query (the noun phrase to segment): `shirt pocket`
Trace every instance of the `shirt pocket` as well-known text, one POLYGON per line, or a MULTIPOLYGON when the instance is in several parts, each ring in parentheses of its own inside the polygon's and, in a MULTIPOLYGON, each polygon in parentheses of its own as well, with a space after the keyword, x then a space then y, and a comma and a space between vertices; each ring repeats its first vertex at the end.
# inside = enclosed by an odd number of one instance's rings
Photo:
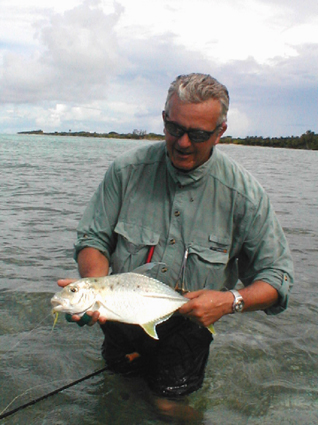
POLYGON ((229 253, 230 239, 221 237, 212 234, 210 235, 209 236, 209 243, 208 241, 209 249, 210 253, 211 251, 212 257, 212 262, 214 263, 227 264, 229 260, 229 253))
POLYGON ((111 264, 113 273, 119 273, 131 271, 145 263, 147 256, 150 247, 158 244, 160 235, 154 232, 150 229, 139 225, 123 222, 118 222, 114 230, 117 237, 117 242, 115 250, 111 258, 111 264))
POLYGON ((210 234, 208 240, 201 243, 192 243, 189 247, 189 269, 187 275, 189 272, 189 282, 191 282, 191 291, 206 288, 219 290, 224 286, 226 278, 226 270, 229 260, 229 253, 230 239, 220 237, 210 234), (194 280, 193 277, 192 273, 196 276, 194 280))

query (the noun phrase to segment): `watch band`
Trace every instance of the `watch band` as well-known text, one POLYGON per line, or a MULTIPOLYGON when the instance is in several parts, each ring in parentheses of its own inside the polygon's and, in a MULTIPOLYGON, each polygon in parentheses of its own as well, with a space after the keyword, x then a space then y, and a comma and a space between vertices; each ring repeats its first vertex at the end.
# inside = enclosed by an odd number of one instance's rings
POLYGON ((231 313, 241 312, 243 312, 242 311, 244 307, 244 301, 242 295, 236 290, 230 290, 230 291, 234 296, 234 300, 232 308, 233 312, 231 313))

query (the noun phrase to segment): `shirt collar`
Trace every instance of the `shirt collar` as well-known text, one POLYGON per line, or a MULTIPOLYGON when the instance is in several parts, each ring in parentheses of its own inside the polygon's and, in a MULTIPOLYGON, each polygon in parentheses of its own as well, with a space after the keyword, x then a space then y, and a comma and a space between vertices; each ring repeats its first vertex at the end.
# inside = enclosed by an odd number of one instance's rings
POLYGON ((209 171, 214 161, 215 153, 215 149, 213 149, 212 153, 209 159, 205 163, 191 171, 187 172, 184 172, 175 168, 172 164, 168 155, 167 148, 166 150, 166 163, 168 171, 175 183, 182 184, 180 185, 185 186, 191 184, 201 179, 208 174, 208 169, 209 171))

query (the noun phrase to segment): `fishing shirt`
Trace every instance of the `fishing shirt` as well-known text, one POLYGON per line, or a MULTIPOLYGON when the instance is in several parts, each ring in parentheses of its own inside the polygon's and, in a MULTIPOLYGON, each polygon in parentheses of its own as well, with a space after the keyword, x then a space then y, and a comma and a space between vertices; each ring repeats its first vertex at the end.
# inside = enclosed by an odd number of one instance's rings
POLYGON ((224 290, 233 289, 240 281, 245 287, 257 280, 266 281, 279 292, 279 302, 266 310, 266 314, 276 314, 287 308, 288 297, 293 281, 293 265, 287 241, 268 197, 264 190, 253 176, 228 156, 215 147, 209 160, 199 167, 189 172, 184 172, 175 168, 169 159, 165 142, 158 142, 141 148, 131 150, 116 159, 109 168, 86 209, 77 229, 78 237, 75 246, 75 260, 79 251, 85 247, 95 247, 108 258, 113 274, 132 271, 146 262, 150 247, 154 246, 152 263, 162 263, 153 269, 153 277, 173 287, 181 276, 181 267, 186 248, 188 255, 184 281, 187 290, 192 291, 201 289, 224 290))

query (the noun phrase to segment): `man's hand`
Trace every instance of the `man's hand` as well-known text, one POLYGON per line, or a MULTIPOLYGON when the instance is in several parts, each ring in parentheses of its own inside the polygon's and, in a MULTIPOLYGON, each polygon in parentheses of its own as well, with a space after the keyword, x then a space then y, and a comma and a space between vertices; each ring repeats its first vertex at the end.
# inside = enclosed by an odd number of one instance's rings
MULTIPOLYGON (((230 291, 222 292, 223 291, 203 290, 192 292, 190 292, 185 295, 190 301, 182 306, 178 311, 194 320, 198 323, 204 326, 208 326, 216 322, 224 315, 232 313, 234 297, 230 291)), ((243 296, 244 304, 244 312, 250 311, 263 310, 275 304, 278 300, 278 293, 276 289, 268 283, 259 280, 254 282, 250 285, 239 290, 240 294, 243 296)))
MULTIPOLYGON (((79 252, 78 257, 78 266, 80 275, 82 278, 87 277, 98 277, 107 276, 109 271, 109 263, 107 259, 101 252, 94 248, 86 247, 79 252)), ((91 319, 88 325, 91 326, 98 322, 103 325, 106 321, 106 318, 100 317, 100 313, 97 311, 89 311, 85 314, 91 317, 91 319)), ((59 286, 64 287, 71 283, 76 281, 76 279, 61 279, 57 282, 59 286)), ((72 315, 71 320, 76 322, 80 322, 81 317, 77 315, 72 315)))
POLYGON ((58 286, 63 287, 64 287, 72 283, 77 281, 79 279, 59 279, 57 282, 58 286))
MULTIPOLYGON (((101 323, 99 324, 103 324, 106 322, 106 318, 100 317, 100 313, 97 311, 88 311, 84 314, 91 317, 91 319, 89 323, 87 323, 88 326, 92 326, 97 322, 101 323)), ((78 279, 59 279, 57 282, 60 287, 64 287, 76 281, 78 279)), ((82 318, 81 316, 74 314, 76 315, 72 315, 71 320, 72 321, 76 322, 80 322, 82 318)))
POLYGON ((190 301, 184 305, 178 310, 180 314, 187 316, 201 325, 206 326, 213 324, 223 316, 232 312, 233 297, 232 293, 209 290, 198 290, 200 291, 190 292, 185 295, 190 301))

